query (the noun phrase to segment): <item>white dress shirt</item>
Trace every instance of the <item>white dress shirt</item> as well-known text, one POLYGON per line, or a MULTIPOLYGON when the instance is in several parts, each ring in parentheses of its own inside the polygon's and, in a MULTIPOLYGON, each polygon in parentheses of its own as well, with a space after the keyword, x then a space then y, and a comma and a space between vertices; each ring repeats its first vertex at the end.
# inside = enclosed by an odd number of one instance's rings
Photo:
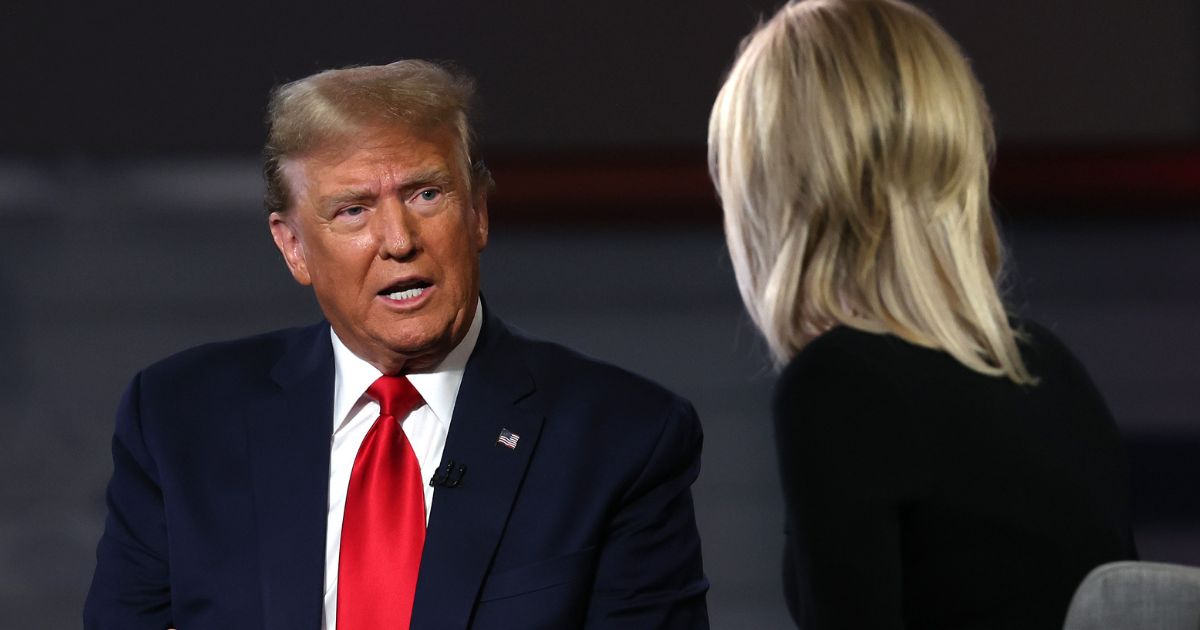
MULTIPOLYGON (((335 629, 341 532, 348 486, 355 457, 366 434, 379 416, 379 405, 364 394, 369 386, 383 374, 379 370, 350 351, 335 333, 331 331, 335 369, 326 550, 323 629, 335 629)), ((440 463, 464 369, 477 341, 482 324, 482 305, 477 303, 474 318, 464 338, 432 372, 406 375, 425 402, 402 420, 402 428, 413 449, 420 466, 423 482, 427 524, 435 490, 428 482, 440 463)))

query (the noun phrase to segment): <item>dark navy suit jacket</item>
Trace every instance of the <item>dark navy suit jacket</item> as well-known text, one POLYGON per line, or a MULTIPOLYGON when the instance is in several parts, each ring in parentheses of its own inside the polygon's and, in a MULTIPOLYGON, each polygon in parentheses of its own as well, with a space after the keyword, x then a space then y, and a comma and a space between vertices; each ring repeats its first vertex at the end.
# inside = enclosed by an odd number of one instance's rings
MULTIPOLYGON (((519 336, 489 315, 465 371, 443 456, 468 467, 460 486, 435 491, 412 618, 413 630, 561 628, 707 628, 706 589, 689 487, 698 475, 702 435, 692 406, 654 383, 548 343, 519 336), (515 450, 496 443, 502 428, 520 436, 515 450)), ((114 473, 107 492, 109 513, 97 553, 97 568, 84 610, 85 628, 125 630, 179 628, 318 630, 321 623, 334 368, 328 323, 188 350, 146 369, 133 380, 119 408, 113 445, 114 473)))

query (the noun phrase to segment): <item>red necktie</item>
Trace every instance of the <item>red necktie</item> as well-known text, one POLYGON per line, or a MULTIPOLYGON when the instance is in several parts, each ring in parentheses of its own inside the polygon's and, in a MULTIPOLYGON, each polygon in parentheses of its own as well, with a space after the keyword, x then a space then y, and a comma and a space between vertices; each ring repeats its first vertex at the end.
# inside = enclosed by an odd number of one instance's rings
POLYGON ((340 548, 336 630, 408 630, 410 622, 426 528, 424 490, 419 464, 399 422, 424 401, 406 377, 382 376, 368 388, 367 395, 380 403, 380 415, 365 437, 356 455, 347 492, 340 548))

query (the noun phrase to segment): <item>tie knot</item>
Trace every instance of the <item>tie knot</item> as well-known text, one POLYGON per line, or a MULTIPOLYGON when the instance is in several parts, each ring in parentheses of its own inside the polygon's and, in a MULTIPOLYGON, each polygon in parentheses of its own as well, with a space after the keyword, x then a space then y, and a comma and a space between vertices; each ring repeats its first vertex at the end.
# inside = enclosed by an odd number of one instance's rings
POLYGON ((424 400, 406 376, 389 376, 385 375, 377 379, 367 390, 367 395, 380 404, 380 414, 402 419, 411 411, 422 404, 424 400))

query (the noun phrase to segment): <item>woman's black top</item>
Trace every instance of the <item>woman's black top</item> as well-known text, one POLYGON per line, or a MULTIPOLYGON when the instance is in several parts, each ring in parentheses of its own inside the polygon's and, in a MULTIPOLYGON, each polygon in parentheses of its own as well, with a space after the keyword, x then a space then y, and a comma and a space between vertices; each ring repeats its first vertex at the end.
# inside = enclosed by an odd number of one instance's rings
POLYGON ((1128 480, 1123 446, 1111 414, 1080 363, 1050 332, 1029 322, 1016 323, 1028 335, 1021 354, 1040 384, 1022 387, 1005 378, 985 376, 966 367, 946 353, 917 346, 893 337, 838 326, 814 340, 784 369, 776 389, 774 416, 786 509, 785 594, 793 617, 803 628, 862 630, 903 629, 1061 629, 1073 590, 1091 569, 1105 562, 1136 557, 1130 529, 1128 480))

